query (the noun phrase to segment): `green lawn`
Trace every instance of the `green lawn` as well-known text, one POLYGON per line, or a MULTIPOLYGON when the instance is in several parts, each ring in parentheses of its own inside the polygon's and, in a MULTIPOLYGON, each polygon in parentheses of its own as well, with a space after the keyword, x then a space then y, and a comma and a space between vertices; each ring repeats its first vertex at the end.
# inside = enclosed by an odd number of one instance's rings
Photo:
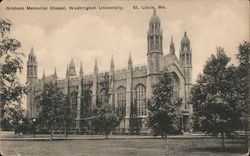
MULTIPOLYGON (((7 155, 35 156, 81 156, 85 155, 90 156, 114 156, 118 155, 127 156, 135 155, 142 156, 148 155, 152 156, 157 155, 166 155, 166 147, 165 140, 159 139, 110 139, 106 140, 60 140, 49 142, 51 141, 2 141, 1 143, 2 151, 7 155)), ((244 146, 243 140, 226 140, 226 149, 224 152, 221 148, 220 138, 206 138, 184 139, 179 139, 169 139, 169 149, 168 151, 169 155, 178 156, 233 156, 242 155, 246 150, 244 146)))

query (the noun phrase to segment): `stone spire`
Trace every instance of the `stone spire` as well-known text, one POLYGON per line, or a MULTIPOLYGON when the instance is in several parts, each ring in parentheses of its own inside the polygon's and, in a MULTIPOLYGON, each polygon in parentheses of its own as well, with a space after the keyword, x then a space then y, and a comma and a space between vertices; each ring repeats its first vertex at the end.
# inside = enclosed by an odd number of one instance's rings
POLYGON ((173 40, 173 36, 171 36, 170 48, 170 52, 171 54, 175 54, 175 46, 173 40))
POLYGON ((31 59, 31 61, 35 62, 36 60, 36 56, 34 50, 34 48, 32 46, 29 54, 29 59, 31 59))
POLYGON ((161 19, 157 16, 156 11, 156 10, 155 8, 152 16, 150 20, 151 25, 152 24, 157 23, 161 23, 160 20, 161 19))
POLYGON ((109 97, 110 95, 109 101, 109 105, 113 107, 114 108, 115 108, 115 104, 114 100, 115 102, 114 87, 114 67, 115 69, 114 65, 113 54, 111 57, 110 71, 109 74, 109 97))
POLYGON ((92 107, 93 109, 96 105, 97 99, 98 85, 98 71, 97 58, 95 58, 94 75, 93 73, 93 86, 92 101, 92 107))
POLYGON ((130 50, 129 55, 128 64, 132 66, 132 61, 131 52, 130 50))
POLYGON ((111 64, 110 65, 112 69, 114 66, 113 55, 111 57, 111 64))
POLYGON ((132 65, 132 61, 131 52, 129 52, 128 66, 127 71, 127 75, 126 73, 127 79, 126 95, 126 105, 125 110, 126 114, 125 115, 125 119, 124 123, 125 127, 126 127, 125 132, 128 133, 129 126, 129 122, 130 112, 131 106, 132 100, 131 102, 132 96, 132 71, 133 73, 132 65))
POLYGON ((98 69, 97 58, 95 58, 95 64, 94 69, 94 73, 98 73, 98 69))
POLYGON ((70 77, 69 76, 69 67, 67 63, 66 74, 66 78, 70 77))
POLYGON ((110 69, 109 76, 110 74, 109 78, 110 76, 110 81, 113 80, 114 72, 114 65, 113 56, 112 54, 111 59, 110 69))
POLYGON ((45 79, 46 78, 45 74, 45 70, 43 70, 43 77, 41 78, 45 79))
POLYGON ((187 35, 187 32, 184 32, 184 35, 181 41, 181 48, 182 52, 183 50, 188 51, 190 51, 190 41, 187 35))
POLYGON ((83 76, 83 72, 82 61, 81 61, 79 74, 81 76, 83 76))
POLYGON ((54 69, 54 77, 57 77, 57 71, 55 66, 54 69))
POLYGON ((75 64, 74 63, 73 59, 72 57, 69 65, 69 71, 68 69, 69 76, 76 76, 75 64))
POLYGON ((34 49, 32 46, 30 52, 28 56, 27 67, 27 78, 33 78, 37 79, 37 70, 38 66, 37 65, 36 56, 34 50, 34 49))

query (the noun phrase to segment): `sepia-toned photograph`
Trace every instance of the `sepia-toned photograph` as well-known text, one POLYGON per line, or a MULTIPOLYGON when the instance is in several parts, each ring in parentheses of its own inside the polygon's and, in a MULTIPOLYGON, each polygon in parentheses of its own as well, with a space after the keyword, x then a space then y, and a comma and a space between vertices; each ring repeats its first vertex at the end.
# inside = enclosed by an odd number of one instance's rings
POLYGON ((245 0, 0 0, 0 7, 0 156, 146 156, 250 156, 250 66, 249 62, 250 48, 249 36, 250 32, 250 0, 245 0))

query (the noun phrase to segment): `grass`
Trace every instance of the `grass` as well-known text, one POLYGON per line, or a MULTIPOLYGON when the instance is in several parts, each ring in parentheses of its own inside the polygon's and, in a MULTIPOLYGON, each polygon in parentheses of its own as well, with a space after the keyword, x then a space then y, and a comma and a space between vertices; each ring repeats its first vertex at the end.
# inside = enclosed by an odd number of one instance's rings
MULTIPOLYGON (((166 155, 166 145, 165 140, 161 139, 109 139, 107 140, 71 140, 45 141, 2 141, 1 144, 2 150, 5 155, 37 156, 86 156, 117 156, 128 156, 135 155, 137 156, 166 155)), ((243 155, 246 151, 246 147, 244 144, 243 140, 235 139, 237 140, 232 140, 226 139, 226 149, 222 150, 221 142, 220 138, 204 138, 184 139, 179 138, 177 139, 168 139, 169 144, 168 151, 168 155, 179 156, 232 156, 243 155)))

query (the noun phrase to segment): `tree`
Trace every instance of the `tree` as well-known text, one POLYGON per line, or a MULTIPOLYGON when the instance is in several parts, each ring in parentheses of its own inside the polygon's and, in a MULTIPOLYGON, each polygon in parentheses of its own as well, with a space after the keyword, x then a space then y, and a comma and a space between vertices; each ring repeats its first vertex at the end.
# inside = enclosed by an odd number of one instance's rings
POLYGON ((107 139, 111 131, 115 129, 115 127, 117 127, 119 123, 119 119, 114 111, 113 112, 112 106, 111 106, 107 104, 103 104, 102 106, 94 108, 93 113, 94 119, 93 117, 92 124, 92 125, 96 133, 104 133, 107 139))
POLYGON ((249 93, 249 84, 248 86, 249 80, 249 75, 247 74, 250 74, 249 72, 250 66, 249 60, 250 50, 250 43, 245 41, 239 44, 238 51, 239 51, 235 58, 237 58, 239 62, 239 66, 237 68, 237 75, 239 78, 240 82, 239 89, 239 93, 241 96, 239 97, 242 105, 241 105, 244 109, 244 111, 242 113, 242 125, 247 131, 247 113, 249 113, 245 110, 249 110, 247 105, 247 101, 249 93))
POLYGON ((40 114, 41 121, 48 127, 51 133, 51 140, 53 140, 54 128, 55 130, 56 123, 60 123, 61 119, 61 110, 64 105, 65 101, 65 97, 63 93, 62 93, 54 82, 51 82, 44 84, 44 89, 41 95, 41 99, 40 103, 41 109, 42 107, 40 114))
POLYGON ((207 61, 205 65, 203 70, 203 74, 199 75, 196 83, 193 87, 191 93, 191 102, 193 105, 194 113, 194 117, 195 127, 204 132, 215 135, 221 134, 223 148, 225 147, 224 140, 224 135, 230 135, 234 130, 242 127, 243 120, 242 116, 246 110, 246 108, 242 99, 240 81, 241 81, 237 72, 237 68, 232 65, 228 65, 230 58, 225 54, 224 49, 219 47, 217 51, 216 55, 212 55, 207 61))
POLYGON ((25 118, 25 110, 20 106, 22 105, 15 105, 11 107, 7 107, 5 110, 5 114, 4 117, 2 121, 2 129, 5 130, 11 130, 15 129, 18 124, 18 123, 20 120, 25 118))
POLYGON ((177 127, 177 119, 178 115, 177 114, 178 108, 181 104, 181 100, 176 100, 179 102, 177 102, 173 99, 173 95, 172 90, 173 92, 173 87, 171 83, 172 81, 172 74, 170 73, 164 73, 162 77, 161 76, 158 83, 154 85, 153 97, 149 100, 148 105, 149 114, 148 123, 150 128, 152 128, 154 134, 157 135, 161 135, 161 136, 166 138, 168 134, 172 134, 177 132, 178 128, 177 127))
POLYGON ((140 130, 142 126, 142 119, 137 117, 137 101, 135 98, 135 100, 131 106, 130 112, 131 110, 131 112, 129 120, 129 133, 132 134, 139 134, 140 130))
POLYGON ((129 120, 129 126, 130 134, 139 134, 140 130, 142 126, 142 119, 137 117, 130 117, 129 120))
POLYGON ((250 49, 250 43, 245 41, 239 44, 238 51, 239 51, 237 55, 236 56, 239 62, 239 65, 237 71, 238 71, 237 75, 239 76, 240 80, 240 86, 241 90, 239 91, 242 96, 241 97, 242 104, 244 107, 245 108, 243 112, 242 113, 243 124, 242 125, 244 128, 246 133, 247 139, 247 146, 250 151, 250 145, 248 140, 250 140, 249 137, 249 135, 247 135, 247 131, 249 131, 250 127, 250 103, 250 93, 249 91, 250 87, 250 83, 249 79, 250 75, 250 65, 249 61, 250 49))
POLYGON ((69 98, 67 95, 65 98, 66 102, 64 102, 64 104, 62 108, 60 109, 61 119, 61 124, 65 126, 63 126, 64 128, 64 133, 67 138, 68 134, 68 130, 71 126, 74 119, 72 115, 71 107, 70 106, 69 98))
POLYGON ((126 112, 125 108, 126 110, 125 105, 121 105, 116 108, 116 113, 120 121, 123 119, 124 119, 125 115, 125 110, 126 112))
MULTIPOLYGON (((20 104, 22 99, 22 95, 25 94, 26 90, 26 86, 21 84, 18 79, 17 75, 22 72, 23 66, 23 60, 22 60, 24 55, 23 53, 16 51, 21 47, 21 43, 17 40, 8 36, 8 34, 11 30, 11 26, 12 24, 9 20, 5 19, 7 20, 0 19, 0 35, 1 33, 0 40, 0 122, 1 122, 3 118, 7 108, 11 105, 20 104)), ((1 128, 1 123, 0 125, 0 130, 1 128)))

